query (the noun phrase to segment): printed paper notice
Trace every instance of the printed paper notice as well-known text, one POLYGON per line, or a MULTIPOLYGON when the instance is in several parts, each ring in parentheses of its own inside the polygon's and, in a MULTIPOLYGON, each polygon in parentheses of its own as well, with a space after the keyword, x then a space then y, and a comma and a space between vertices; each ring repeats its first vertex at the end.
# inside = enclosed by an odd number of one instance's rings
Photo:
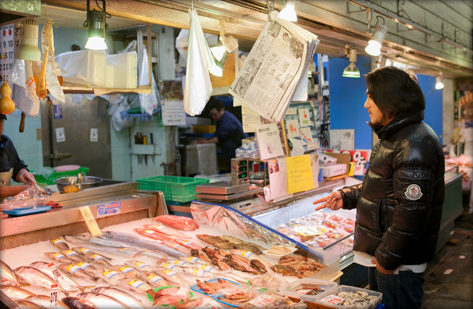
POLYGON ((98 142, 98 128, 90 128, 90 141, 93 142, 98 142))
POLYGON ((289 194, 294 193, 310 190, 314 188, 312 168, 310 158, 308 154, 303 156, 295 157, 290 157, 286 158, 287 172, 288 192, 289 194))
POLYGON ((256 127, 256 135, 258 144, 258 148, 260 155, 261 160, 273 158, 280 156, 285 156, 282 146, 277 125, 274 123, 270 124, 262 125, 256 127))
POLYGON ((55 131, 56 131, 56 135, 57 143, 61 142, 65 142, 66 140, 65 135, 65 131, 63 127, 59 127, 61 128, 56 128, 55 131))
POLYGON ((164 100, 162 106, 162 115, 163 125, 168 126, 185 125, 186 121, 185 117, 186 117, 182 100, 164 100))
POLYGON ((330 147, 331 149, 340 151, 343 150, 354 150, 355 129, 348 129, 332 130, 331 128, 330 133, 330 147))
POLYGON ((270 181, 270 191, 271 199, 276 199, 283 196, 288 195, 287 186, 287 176, 286 163, 285 159, 273 159, 268 162, 269 175, 270 181))
POLYGON ((286 123, 288 135, 288 138, 299 138, 300 136, 299 126, 299 122, 296 118, 295 120, 287 120, 286 123))
POLYGON ((311 122, 310 118, 309 109, 299 109, 299 114, 300 126, 301 128, 307 126, 309 126, 311 122))

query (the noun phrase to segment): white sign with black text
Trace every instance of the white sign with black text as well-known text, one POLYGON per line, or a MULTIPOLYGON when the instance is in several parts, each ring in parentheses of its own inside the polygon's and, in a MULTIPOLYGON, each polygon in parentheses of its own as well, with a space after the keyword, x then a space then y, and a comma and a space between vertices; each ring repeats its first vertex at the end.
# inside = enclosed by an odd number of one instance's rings
POLYGON ((64 142, 66 141, 65 134, 65 132, 64 127, 60 127, 55 129, 56 133, 56 137, 57 143, 64 142))
POLYGON ((93 142, 98 142, 98 128, 91 128, 90 131, 90 141, 93 142))

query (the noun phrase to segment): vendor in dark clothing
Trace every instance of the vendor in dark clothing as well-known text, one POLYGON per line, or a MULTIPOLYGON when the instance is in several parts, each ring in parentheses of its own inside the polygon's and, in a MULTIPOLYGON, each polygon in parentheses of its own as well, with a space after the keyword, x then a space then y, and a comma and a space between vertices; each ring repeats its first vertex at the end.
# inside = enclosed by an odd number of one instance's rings
POLYGON ((216 128, 215 137, 208 140, 200 140, 197 142, 202 144, 209 143, 216 143, 220 144, 221 149, 228 162, 228 166, 230 166, 231 159, 235 157, 235 150, 242 145, 242 139, 247 138, 248 134, 244 133, 241 122, 231 113, 226 111, 223 104, 220 100, 211 98, 208 103, 207 106, 213 119, 216 121, 216 128))
POLYGON ((1 134, 3 131, 4 121, 6 120, 6 116, 0 113, 0 133, 1 137, 0 144, 0 198, 3 198, 16 195, 29 187, 27 186, 36 183, 34 176, 27 170, 27 165, 20 159, 16 150, 11 140, 6 136, 1 134), (26 184, 25 186, 10 186, 11 182, 11 179, 26 184))

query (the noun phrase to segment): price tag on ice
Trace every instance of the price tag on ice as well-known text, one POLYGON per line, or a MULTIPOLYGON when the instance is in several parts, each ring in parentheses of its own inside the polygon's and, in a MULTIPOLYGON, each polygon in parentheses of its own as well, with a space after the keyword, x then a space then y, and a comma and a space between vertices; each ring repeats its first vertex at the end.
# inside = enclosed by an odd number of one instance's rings
POLYGON ((48 268, 51 270, 55 277, 56 281, 60 284, 63 289, 68 290, 71 288, 69 284, 67 282, 62 276, 60 272, 54 263, 50 263, 49 265, 48 263, 48 268))
POLYGON ((50 299, 51 307, 55 308, 56 306, 57 308, 57 300, 58 284, 56 283, 51 285, 51 292, 50 299))
POLYGON ((100 235, 102 234, 98 225, 88 205, 84 207, 82 207, 79 209, 85 221, 90 233, 95 237, 100 235))

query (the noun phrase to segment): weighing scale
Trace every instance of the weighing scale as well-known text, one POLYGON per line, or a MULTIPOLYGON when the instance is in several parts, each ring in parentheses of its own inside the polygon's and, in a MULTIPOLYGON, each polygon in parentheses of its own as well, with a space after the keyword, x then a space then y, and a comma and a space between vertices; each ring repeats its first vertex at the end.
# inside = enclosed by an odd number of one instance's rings
POLYGON ((207 200, 220 201, 233 201, 239 199, 246 199, 256 194, 260 194, 263 192, 263 188, 250 189, 250 185, 248 182, 235 185, 232 185, 232 181, 222 181, 224 182, 219 182, 200 185, 196 186, 196 196, 199 201, 203 199, 207 200))

